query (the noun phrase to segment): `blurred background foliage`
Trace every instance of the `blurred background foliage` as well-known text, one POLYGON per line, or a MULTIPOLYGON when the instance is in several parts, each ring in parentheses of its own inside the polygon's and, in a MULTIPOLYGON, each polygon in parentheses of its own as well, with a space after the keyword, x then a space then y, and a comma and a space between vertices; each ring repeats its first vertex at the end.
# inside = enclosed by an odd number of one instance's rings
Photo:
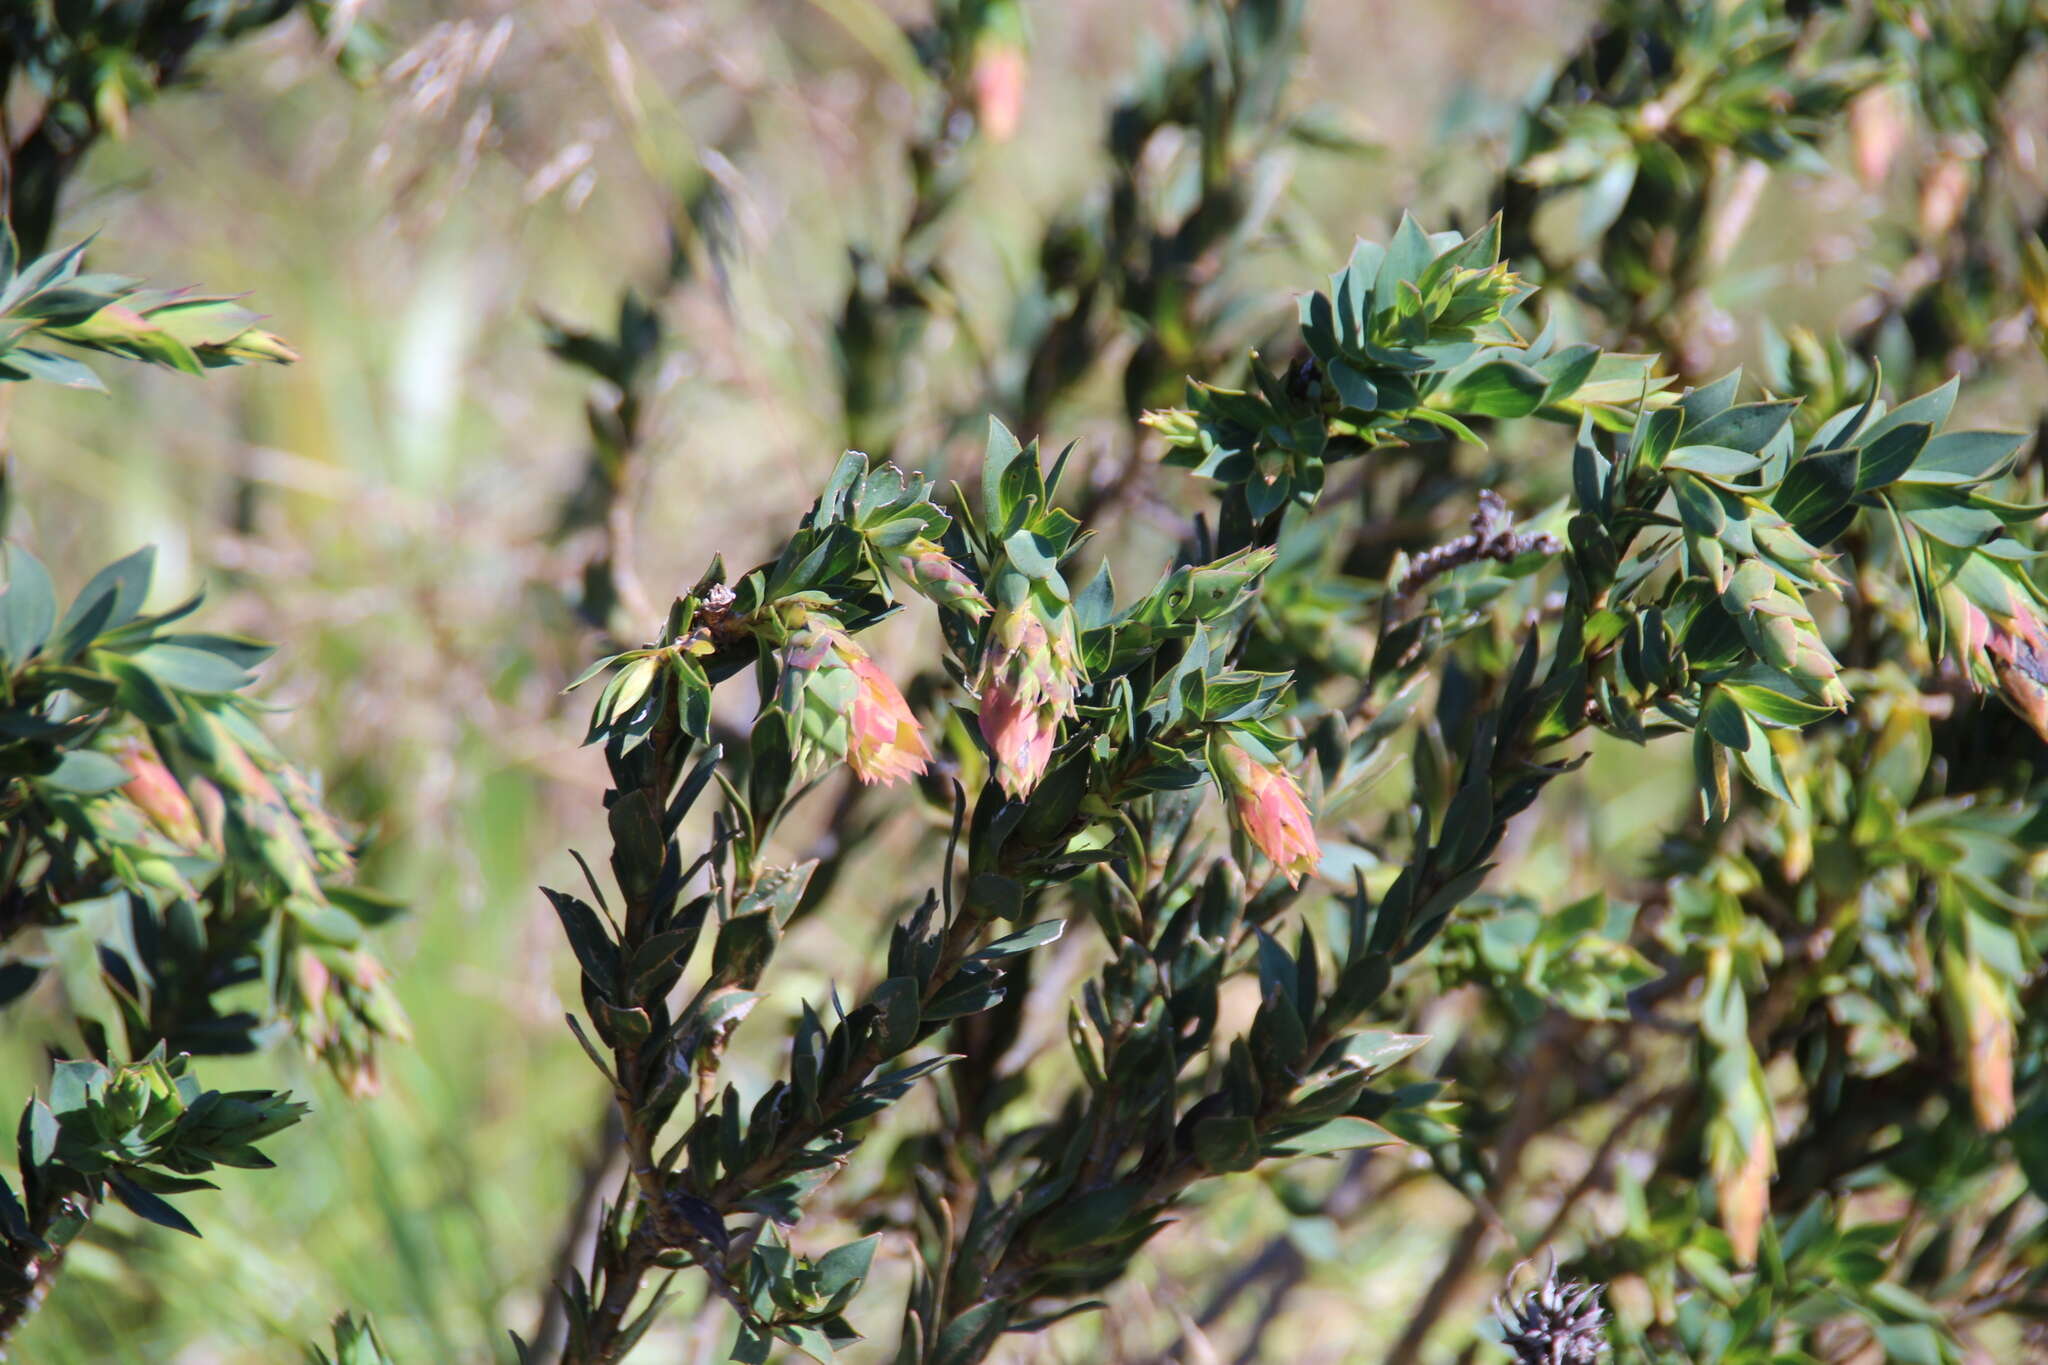
MULTIPOLYGON (((362 876, 414 908, 383 940, 416 1041, 385 1054, 383 1094, 357 1101, 309 1065, 289 1078, 316 1113, 269 1144, 290 1177, 230 1171, 196 1216, 239 1235, 177 1240, 115 1211, 96 1224, 18 1347, 22 1360, 234 1362, 285 1359, 344 1305, 371 1311, 399 1360, 509 1359, 506 1329, 532 1330, 602 1133, 603 1091, 559 1022, 573 967, 535 885, 574 883, 564 847, 601 845, 602 763, 561 691, 608 635, 635 644, 715 550, 737 565, 764 557, 848 443, 939 475, 975 468, 987 413, 1081 444, 1077 498, 1118 518, 1117 553, 1146 563, 1170 551, 1200 491, 1147 469, 1157 446, 1132 419, 1290 324, 1290 291, 1344 257, 1354 233, 1385 240, 1401 208, 1469 229, 1506 204, 1511 258, 1560 304, 1566 335, 1662 350, 1690 382, 1744 361, 1770 385, 1849 402, 1879 359, 1909 393, 1966 370, 1957 424, 2033 430, 2044 413, 2028 310, 2048 293, 2034 226, 2044 207, 2042 15, 2029 3, 1764 5, 1725 47, 1687 45, 1677 5, 1489 0, 1438 6, 1081 3, 1056 7, 919 3, 376 0, 294 8, 179 63, 171 90, 143 99, 161 74, 100 67, 54 231, 137 276, 247 288, 306 363, 210 380, 123 370, 116 399, 23 385, 5 410, 11 526, 68 586, 140 543, 156 543, 158 606, 207 586, 211 626, 285 643, 264 684, 279 744, 323 777, 330 806, 372 822, 362 876)), ((1380 1359, 1433 1295, 1457 1298, 1469 1323, 1496 1279, 1440 1275, 1486 1237, 1456 1189, 1388 1156, 1370 1178, 1309 1163, 1222 1185, 1113 1292, 1121 1309, 1004 1345, 1015 1359, 1380 1359)), ((1689 756, 1608 746, 1552 790, 1550 838, 1509 837, 1494 883, 1520 895, 1447 949, 1483 957, 1533 906, 1642 897, 1645 878, 1685 862, 1663 839, 1693 808, 1689 756)), ((784 838, 838 857, 787 947, 772 1006, 790 1012, 875 933, 862 888, 885 883, 901 842, 861 843, 859 800, 800 812, 784 838)), ((1562 1126, 1517 1147, 1529 1199, 1559 1203, 1599 1133, 1562 1126)), ((673 1312, 644 1349, 650 1358, 719 1360, 730 1334, 719 1315, 673 1312)), ((1467 476, 1541 453, 1520 482, 1529 507, 1567 486, 1562 448, 1467 450, 1467 476)), ((1399 510, 1423 545, 1460 530, 1465 507, 1419 474, 1399 510)), ((738 1036, 727 1074, 759 1083, 779 1067, 777 1029, 738 1036)), ((41 1048, 11 1036, 0 1050, 6 1094, 42 1081, 41 1048)), ((210 1059, 209 1084, 276 1083, 278 1060, 210 1059)), ((1453 993, 1419 1024, 1446 1050, 1475 1006, 1453 993)))

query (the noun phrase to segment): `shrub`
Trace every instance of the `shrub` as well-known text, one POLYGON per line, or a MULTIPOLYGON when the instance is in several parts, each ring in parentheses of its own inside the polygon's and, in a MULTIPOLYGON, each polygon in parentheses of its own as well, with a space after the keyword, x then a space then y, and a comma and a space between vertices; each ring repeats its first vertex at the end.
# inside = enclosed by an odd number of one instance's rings
MULTIPOLYGON (((1314 29, 1294 0, 1197 5, 1182 41, 1146 55, 1107 106, 1099 176, 986 257, 979 157, 1019 134, 1043 12, 999 0, 940 0, 894 33, 858 5, 826 6, 910 94, 900 182, 888 229, 848 242, 817 350, 774 397, 837 427, 812 509, 743 573, 715 557, 685 593, 650 589, 675 350, 704 346, 693 301, 732 312, 750 120, 660 187, 669 251, 601 329, 544 319, 545 347, 591 380, 584 465, 517 600, 548 648, 505 651, 505 675, 567 681, 553 650, 600 655, 577 682, 605 773, 603 866, 546 893, 577 982, 567 1025, 608 1095, 538 1325, 509 1341, 520 1360, 618 1362, 686 1313, 730 1336, 729 1356, 972 1365, 1038 1334, 1089 1358, 1214 1360, 1275 1356, 1284 1301, 1363 1215, 1454 1226, 1389 1245, 1350 1283, 1418 1290, 1397 1319, 1362 1309, 1350 1351, 1398 1360, 1729 1362, 2018 1359, 2042 1346, 2047 1115, 2039 919, 2048 638, 2036 568, 2041 479, 2025 438, 1950 420, 1969 382, 2029 386, 2048 282, 2033 164, 2040 6, 1608 0, 1521 106, 1491 120, 1455 109, 1413 198, 1444 232, 1409 218, 1280 307, 1275 272, 1324 268, 1326 221, 1358 211, 1374 145, 1289 85, 1314 29), (1697 796, 1643 857, 1610 828, 1651 822, 1579 772, 1616 756, 1697 796), (1869 221, 1809 231, 1799 180, 1840 162, 1863 186, 1869 221), (1839 327, 1780 326, 1777 295, 1854 263, 1839 327), (1544 853, 1584 845, 1598 875, 1540 876, 1544 853), (1256 1204, 1286 1229, 1256 1248, 1232 1214, 1256 1204), (838 931, 830 982, 792 937, 838 931)), ((15 1182, 0 1186, 0 1340, 19 1323, 104 1200, 189 1232, 182 1198, 305 1113, 279 1091, 204 1091, 190 1061, 292 1034, 354 1091, 374 1089, 376 1044, 407 1031, 366 938, 397 906, 351 882, 355 841, 265 736, 248 690, 264 647, 148 611, 149 552, 120 559, 60 607, 41 564, 9 544, 0 632, 0 1002, 51 1040, 51 1083, 23 1114, 15 1182)), ((65 175, 195 59, 297 12, 353 74, 370 75, 377 39, 349 4, 27 4, 0 20, 12 247, 0 272, 0 377, 95 387, 94 352, 187 370, 295 356, 233 303, 79 273, 80 249, 44 254, 65 175)), ((385 71, 450 120, 509 33, 450 18, 385 71)), ((437 1266, 405 1244, 407 1289, 495 1321, 518 1287, 437 1266)), ((688 483, 740 536, 765 497, 718 466, 688 483)), ((313 1361, 389 1365, 384 1337, 351 1312, 313 1361)), ((603 16, 593 23, 647 158, 630 52, 603 16)), ((461 179, 499 126, 487 92, 464 123, 461 179)), ((1376 81, 1405 79, 1374 53, 1327 53, 1376 81)))
MULTIPOLYGON (((650 1272, 695 1265, 738 1318, 735 1359, 765 1359, 777 1339, 823 1361, 859 1336, 849 1321, 880 1236, 800 1254, 785 1237, 917 1083, 944 1072, 938 1123, 905 1132, 866 1204, 915 1206, 918 1256, 898 1359, 959 1365, 1089 1307, 1206 1180, 1282 1160, 1409 1143, 1485 1209, 1514 1166, 1524 1105, 1666 1109, 1661 1160, 1635 1187, 1625 1227, 1586 1246, 1583 1267, 1667 1296, 1680 1274, 1698 1286, 1658 1349, 1815 1344, 1846 1316, 1938 1352, 1940 1311, 1869 1252, 1900 1233, 1869 1218, 1889 1152, 1842 1136, 1923 1120, 1927 1161, 1975 1150, 2016 1118, 2028 811, 1934 763, 1931 706, 1908 680, 1936 659, 2039 718, 2041 603, 2015 536, 2045 509, 1992 494, 2022 438, 1945 428, 1954 384, 1890 408, 1874 394, 1797 432, 1794 400, 1744 394, 1740 373, 1676 394, 1649 359, 1556 342, 1499 256, 1500 227, 1431 235, 1408 219, 1301 303, 1300 359, 1241 388, 1191 384, 1187 404, 1146 418, 1220 500, 1149 592, 1122 599, 1107 566, 1083 574, 1085 527, 1057 501, 1072 449, 1050 462, 993 422, 976 497, 937 506, 929 480, 849 452, 777 559, 730 580, 716 561, 651 644, 603 659, 589 738, 605 748, 614 894, 549 892, 582 972, 579 1038, 615 1092, 629 1171, 568 1294, 567 1360, 616 1361, 649 1327, 665 1298, 639 1299, 650 1272), (917 783, 930 813, 931 890, 896 886, 906 905, 861 987, 802 1005, 784 1078, 752 1097, 719 1079, 726 1041, 757 1003, 816 863, 779 860, 770 841, 794 804, 840 761, 864 783, 917 783), (1641 744, 1683 736, 1693 752, 1702 821, 1665 854, 1664 904, 1543 907, 1480 891, 1504 836, 1598 737, 1641 744), (1482 489, 1471 533, 1363 578, 1337 569, 1374 484, 1530 420, 1556 422, 1570 447, 1567 503, 1519 527, 1501 496, 1482 489), (1541 1066, 1502 1123, 1459 1046, 1431 1074, 1411 1067, 1433 1007, 1464 990, 1505 1034, 1541 1028, 1541 1066), (920 718, 855 638, 909 595, 929 598, 943 628, 945 678, 920 718), (1079 924, 1101 935, 1062 1056, 1045 1045, 1032 964, 1079 924), (728 747, 713 742, 713 687, 746 670, 755 678, 753 719, 728 747), (1247 1028, 1220 1027, 1221 999, 1242 976, 1261 1002, 1247 1028), (1378 793, 1401 734, 1414 735, 1412 790, 1378 793), (1552 1076, 1598 1057, 1607 1082, 1590 1093, 1552 1076), (1831 601, 1859 625, 1839 657, 1823 626, 1831 601), (717 798, 703 851, 686 852, 684 821, 717 798), (1835 1182, 1861 1168, 1863 1198, 1829 1198, 1835 1182), (1337 887, 1303 894, 1318 867, 1337 887)), ((1951 690, 1948 711, 1974 729, 1991 720, 1951 690)))

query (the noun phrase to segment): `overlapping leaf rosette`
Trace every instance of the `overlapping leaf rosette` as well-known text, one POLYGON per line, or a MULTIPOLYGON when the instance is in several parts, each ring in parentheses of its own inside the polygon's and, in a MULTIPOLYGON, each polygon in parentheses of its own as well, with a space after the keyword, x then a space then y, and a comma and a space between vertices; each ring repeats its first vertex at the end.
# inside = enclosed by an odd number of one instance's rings
POLYGON ((1248 540, 1256 523, 1265 542, 1275 538, 1268 519, 1290 504, 1313 505, 1324 484, 1326 464, 1378 448, 1454 438, 1482 444, 1471 423, 1531 416, 1574 423, 1587 416, 1608 427, 1625 426, 1631 406, 1670 381, 1651 379, 1652 357, 1604 353, 1590 344, 1560 345, 1551 326, 1531 330, 1517 322, 1516 309, 1534 292, 1501 261, 1499 219, 1472 234, 1428 233, 1406 215, 1387 245, 1362 240, 1327 290, 1302 295, 1300 309, 1305 361, 1277 376, 1255 355, 1250 365, 1256 389, 1236 390, 1190 380, 1186 407, 1149 413, 1144 419, 1168 441, 1167 461, 1223 485, 1220 542, 1227 549, 1248 540))

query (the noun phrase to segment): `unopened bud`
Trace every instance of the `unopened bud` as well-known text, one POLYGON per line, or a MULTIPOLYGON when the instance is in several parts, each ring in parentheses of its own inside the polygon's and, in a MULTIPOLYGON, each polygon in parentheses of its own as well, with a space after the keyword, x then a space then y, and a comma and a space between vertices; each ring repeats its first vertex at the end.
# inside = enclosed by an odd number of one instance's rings
POLYGON ((1017 799, 1029 794, 1043 777, 1055 748, 1060 722, 1073 714, 1080 669, 1064 616, 1050 631, 1032 603, 999 609, 994 619, 979 681, 981 699, 980 728, 995 758, 997 780, 1005 792, 1017 799))
POLYGON ((185 850, 197 850, 204 842, 203 831, 191 801, 184 789, 151 747, 138 739, 124 744, 116 753, 117 760, 131 775, 121 792, 163 833, 185 850))
POLYGON ((988 600, 959 565, 949 557, 938 543, 922 536, 902 548, 896 559, 897 572, 922 595, 939 606, 958 610, 972 620, 979 621, 990 610, 988 600))
POLYGON ((801 692, 790 705, 804 709, 806 734, 837 757, 843 757, 862 783, 892 784, 924 772, 931 755, 915 717, 896 685, 844 631, 831 624, 813 623, 800 628, 783 647, 782 658, 789 675, 796 679, 801 692))
POLYGON ((1257 758, 1234 739, 1224 734, 1211 745, 1211 768, 1228 801, 1231 820, 1294 886, 1320 862, 1321 853, 1307 806, 1293 776, 1277 763, 1257 758))
POLYGON ((1974 1118, 1981 1132, 1999 1132, 2012 1122, 2016 1112, 2013 1087, 2015 1033, 2007 987, 1980 961, 1951 945, 1942 951, 1944 996, 1957 1049, 1967 1078, 1974 1118))
POLYGON ((972 78, 977 118, 983 133, 994 142, 1006 142, 1015 132, 1019 124, 1028 69, 1023 51, 1012 43, 1000 39, 982 43, 974 59, 972 78))

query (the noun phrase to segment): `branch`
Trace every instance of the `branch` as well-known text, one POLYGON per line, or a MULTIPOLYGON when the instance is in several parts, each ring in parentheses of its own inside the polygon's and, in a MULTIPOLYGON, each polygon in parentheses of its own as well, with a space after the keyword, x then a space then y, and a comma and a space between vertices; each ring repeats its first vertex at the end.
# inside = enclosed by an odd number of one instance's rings
POLYGON ((1504 500, 1493 490, 1483 490, 1478 494, 1479 506, 1470 521, 1470 533, 1419 554, 1396 585, 1396 599, 1404 602, 1430 581, 1454 569, 1487 558, 1504 564, 1530 553, 1557 554, 1563 549, 1561 543, 1549 533, 1515 533, 1511 512, 1504 500))

